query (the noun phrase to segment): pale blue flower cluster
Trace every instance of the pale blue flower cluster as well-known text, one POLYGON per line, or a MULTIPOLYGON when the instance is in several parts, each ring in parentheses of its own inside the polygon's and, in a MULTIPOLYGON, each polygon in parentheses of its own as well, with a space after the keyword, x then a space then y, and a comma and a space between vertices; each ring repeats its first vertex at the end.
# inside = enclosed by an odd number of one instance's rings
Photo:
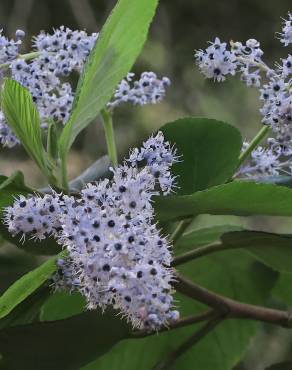
POLYGON ((166 77, 159 79, 154 72, 145 72, 141 74, 141 75, 139 80, 132 81, 135 75, 134 73, 128 73, 127 77, 121 81, 116 90, 114 96, 112 100, 108 105, 109 109, 113 109, 120 105, 124 103, 130 103, 134 105, 138 105, 155 104, 161 101, 165 96, 166 92, 166 88, 170 86, 170 80, 166 77))
MULTIPOLYGON (((270 127, 274 137, 268 138, 266 147, 259 147, 252 155, 251 162, 241 168, 239 175, 257 178, 273 174, 276 175, 283 173, 292 175, 292 58, 290 54, 279 63, 274 68, 270 68, 263 60, 263 52, 258 41, 254 39, 247 40, 245 44, 238 42, 230 42, 230 50, 227 50, 227 44, 221 42, 217 37, 214 42, 205 50, 200 50, 196 52, 195 57, 200 70, 207 78, 212 78, 216 81, 224 81, 227 75, 231 75, 240 74, 241 80, 245 82, 247 86, 252 86, 259 89, 260 97, 262 104, 260 111, 263 124, 270 127)), ((289 46, 292 42, 292 16, 289 12, 287 21, 285 19, 282 31, 279 35, 280 40, 284 46, 289 46)))
MULTIPOLYGON (((42 122, 42 126, 46 128, 49 118, 65 124, 69 117, 72 106, 74 95, 70 83, 66 82, 66 78, 74 71, 81 72, 87 57, 95 44, 98 34, 87 35, 84 31, 73 31, 62 26, 51 35, 43 32, 33 39, 34 51, 40 53, 37 57, 29 61, 25 61, 19 57, 19 50, 15 51, 9 60, 11 77, 29 90, 38 109, 42 122)), ((4 146, 11 147, 19 142, 5 123, 5 119, 0 119, 0 141, 4 146)), ((0 53, 6 49, 0 45, 0 53)), ((16 33, 21 35, 21 30, 16 33)))
MULTIPOLYGON (((64 124, 68 121, 71 111, 74 98, 74 92, 68 79, 73 71, 81 73, 87 58, 94 46, 98 37, 97 32, 89 35, 84 31, 74 31, 62 26, 51 34, 43 32, 33 38, 33 49, 39 55, 31 60, 23 60, 19 55, 19 47, 24 36, 23 31, 18 30, 16 34, 17 41, 9 40, 2 36, 0 38, 0 64, 9 62, 11 77, 29 90, 38 109, 42 122, 42 127, 46 128, 49 120, 53 120, 64 124)), ((133 81, 134 73, 129 73, 126 79, 121 81, 115 92, 114 96, 108 107, 112 109, 126 102, 136 105, 154 104, 162 100, 170 83, 169 78, 163 77, 160 81, 154 72, 144 72, 138 81, 133 81)), ((10 148, 19 143, 17 139, 6 123, 3 114, 0 112, 0 144, 10 148)))
POLYGON ((171 268, 172 256, 168 240, 162 236, 155 223, 152 197, 161 193, 168 194, 174 189, 175 181, 170 172, 171 166, 177 161, 176 150, 164 139, 161 132, 144 142, 142 149, 134 149, 122 165, 112 169, 113 179, 88 184, 77 197, 53 194, 42 197, 18 198, 12 207, 5 208, 5 222, 11 234, 28 234, 35 238, 42 239, 52 234, 68 252, 68 257, 58 260, 58 272, 54 277, 54 285, 57 290, 63 289, 71 291, 77 290, 86 297, 88 308, 93 309, 99 306, 103 309, 109 305, 118 310, 137 328, 151 330, 155 330, 178 319, 179 315, 173 308, 173 286, 174 275, 171 268))

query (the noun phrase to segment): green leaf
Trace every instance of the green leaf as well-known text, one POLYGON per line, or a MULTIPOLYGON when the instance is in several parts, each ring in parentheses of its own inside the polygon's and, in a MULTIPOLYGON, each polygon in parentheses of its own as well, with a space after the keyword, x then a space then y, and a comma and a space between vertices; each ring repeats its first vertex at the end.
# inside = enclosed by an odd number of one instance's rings
POLYGON ((271 366, 270 366, 264 370, 292 370, 292 362, 283 362, 281 363, 275 364, 271 366))
POLYGON ((46 174, 48 173, 48 163, 46 153, 43 146, 39 114, 28 90, 23 87, 16 81, 11 79, 6 79, 2 93, 2 106, 7 122, 22 144, 29 155, 37 164, 42 171, 46 174))
POLYGON ((20 235, 12 236, 8 231, 7 227, 0 222, 0 234, 5 240, 18 247, 22 250, 29 253, 34 255, 47 256, 54 255, 60 252, 62 248, 56 241, 53 237, 49 237, 41 241, 36 240, 28 237, 23 241, 20 240, 20 235))
POLYGON ((259 260, 274 269, 281 272, 292 272, 292 235, 280 235, 255 231, 235 231, 223 234, 221 238, 223 245, 232 247, 245 248, 259 260))
MULTIPOLYGON (((213 255, 184 266, 182 271, 199 284, 219 293, 241 301, 257 304, 264 304, 278 275, 261 264, 253 262, 253 258, 243 251, 228 251, 218 255, 213 255)), ((179 359, 173 366, 173 370, 188 370, 192 369, 205 370, 230 370, 240 361, 257 329, 257 323, 243 320, 227 320, 221 324, 212 332, 179 359)), ((106 370, 110 369, 117 370, 149 370, 161 359, 178 346, 198 329, 198 324, 193 326, 179 329, 143 339, 123 341, 114 347, 112 351, 87 366, 83 367, 82 370, 106 370)), ((179 309, 184 315, 194 314, 202 310, 202 306, 194 301, 179 297, 177 304, 179 309)))
POLYGON ((132 67, 142 48, 147 37, 149 26, 154 15, 158 0, 119 0, 112 13, 107 20, 85 67, 84 72, 79 82, 71 116, 62 133, 60 139, 60 148, 61 156, 64 160, 69 149, 79 132, 85 128, 97 115, 110 99, 116 86, 132 67))
POLYGON ((53 162, 57 161, 59 157, 59 153, 58 140, 56 125, 54 121, 52 119, 52 123, 51 121, 48 128, 47 139, 47 152, 53 162))
POLYGON ((216 226, 194 230, 183 235, 176 244, 175 249, 176 254, 180 254, 183 252, 188 251, 195 248, 213 243, 220 241, 221 236, 225 233, 233 231, 241 230, 242 227, 235 225, 216 225, 216 226))
POLYGON ((290 273, 281 273, 281 274, 272 292, 274 298, 278 299, 279 300, 287 306, 292 306, 292 274, 290 273))
POLYGON ((155 206, 157 213, 158 219, 162 221, 172 220, 200 214, 227 215, 237 215, 241 216, 260 215, 285 216, 292 216, 292 190, 285 187, 269 184, 264 184, 246 181, 235 181, 230 183, 213 187, 207 190, 197 192, 191 195, 179 196, 157 197, 155 206))
POLYGON ((57 259, 61 257, 65 253, 63 252, 58 255, 51 258, 37 268, 24 275, 5 291, 3 295, 0 298, 0 318, 2 318, 9 314, 13 309, 30 295, 51 277, 56 270, 56 263, 57 259))
POLYGON ((4 176, 1 176, 0 181, 0 210, 1 212, 1 208, 9 205, 13 202, 16 195, 21 194, 26 195, 34 192, 34 190, 25 185, 24 180, 23 174, 19 171, 14 172, 9 178, 4 176))
POLYGON ((86 307, 86 303, 85 299, 82 295, 78 293, 73 293, 71 294, 67 293, 56 293, 50 296, 50 297, 42 308, 41 317, 41 321, 52 321, 64 319, 75 315, 79 314, 84 311, 86 307))
POLYGON ((6 248, 5 252, 1 251, 0 260, 0 295, 4 293, 5 290, 9 288, 15 281, 28 272, 37 266, 34 258, 32 258, 26 254, 21 252, 14 248, 6 248))
POLYGON ((0 340, 1 354, 3 358, 0 362, 0 369, 19 370, 19 369, 28 370, 36 369, 47 370, 77 370, 81 367, 110 350, 115 343, 129 336, 129 328, 127 324, 111 312, 106 312, 103 314, 98 310, 80 314, 64 320, 50 321, 15 327, 0 330, 0 340))
POLYGON ((34 292, 33 294, 28 297, 17 306, 6 316, 0 320, 0 329, 7 327, 16 326, 30 323, 39 318, 40 310, 43 305, 48 298, 50 293, 50 288, 46 287, 42 287, 34 292))
POLYGON ((240 154, 242 143, 240 132, 235 128, 223 122, 212 119, 187 117, 167 124, 161 128, 167 140, 174 144, 181 156, 181 161, 174 165, 172 169, 173 173, 178 176, 178 194, 189 194, 199 190, 203 190, 212 186, 220 184, 225 182, 232 177, 238 165, 238 158, 240 154))

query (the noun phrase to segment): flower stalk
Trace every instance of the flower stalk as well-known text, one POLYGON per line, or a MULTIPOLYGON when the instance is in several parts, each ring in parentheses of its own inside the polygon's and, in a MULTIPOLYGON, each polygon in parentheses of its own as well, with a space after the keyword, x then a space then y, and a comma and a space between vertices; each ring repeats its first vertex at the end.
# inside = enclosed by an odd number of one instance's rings
POLYGON ((101 112, 102 122, 103 120, 103 125, 105 133, 107 148, 109 157, 111 161, 112 165, 116 166, 118 164, 117 153, 116 145, 113 126, 113 122, 111 113, 108 110, 104 109, 101 112))

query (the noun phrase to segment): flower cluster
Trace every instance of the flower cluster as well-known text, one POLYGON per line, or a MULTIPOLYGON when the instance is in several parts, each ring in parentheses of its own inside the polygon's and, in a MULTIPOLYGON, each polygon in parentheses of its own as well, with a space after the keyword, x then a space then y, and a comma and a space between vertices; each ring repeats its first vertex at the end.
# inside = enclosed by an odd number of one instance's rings
MULTIPOLYGON (((98 34, 87 35, 84 31, 73 31, 68 28, 60 27, 51 35, 42 32, 38 36, 34 38, 34 50, 37 54, 37 57, 29 61, 22 59, 18 56, 18 50, 10 57, 10 69, 11 77, 29 90, 38 109, 42 120, 42 126, 46 128, 48 119, 52 119, 65 124, 68 119, 71 109, 73 101, 73 93, 71 85, 63 80, 74 71, 81 72, 87 57, 93 47, 98 36, 98 34)), ((11 147, 19 142, 2 119, 1 121, 0 142, 4 145, 11 147)))
POLYGON ((198 50, 195 55, 196 60, 198 64, 200 71, 208 78, 212 78, 216 81, 220 82, 225 80, 227 74, 235 75, 237 67, 237 60, 234 54, 227 50, 227 43, 221 43, 220 39, 216 38, 214 42, 210 42, 210 46, 205 50, 198 50))
POLYGON ((15 59, 19 53, 19 49, 22 43, 22 39, 23 39, 25 35, 24 31, 20 30, 17 30, 15 34, 15 40, 11 39, 11 40, 8 39, 2 35, 2 29, 0 32, 0 64, 4 64, 11 61, 15 59))
POLYGON ((280 33, 280 41, 285 45, 283 46, 287 46, 292 43, 292 13, 289 13, 288 16, 289 18, 286 20, 284 20, 284 25, 282 31, 282 33, 280 33))
POLYGON ((61 227, 59 216, 63 211, 64 205, 61 198, 55 193, 52 195, 47 194, 43 197, 32 196, 28 198, 21 196, 14 202, 13 207, 6 207, 4 215, 4 222, 8 227, 8 231, 14 236, 22 233, 22 238, 24 239, 26 234, 30 234, 34 238, 40 240, 44 239, 50 235, 56 236, 61 227))
POLYGON ((10 127, 6 124, 6 121, 3 113, 0 110, 0 144, 5 147, 10 148, 14 147, 15 145, 19 143, 19 141, 12 131, 10 127))
MULTIPOLYGON (((230 50, 227 50, 227 43, 221 43, 217 37, 214 42, 205 50, 200 50, 196 52, 195 57, 200 70, 207 78, 212 78, 217 81, 224 81, 227 75, 234 75, 239 72, 241 80, 248 86, 252 86, 259 89, 260 97, 262 104, 260 111, 263 124, 270 127, 273 134, 267 141, 267 147, 262 147, 256 150, 252 155, 251 162, 241 169, 240 174, 250 176, 261 177, 265 175, 278 174, 283 172, 292 174, 292 100, 292 87, 291 83, 292 69, 292 58, 290 54, 272 69, 262 60, 263 52, 258 41, 254 39, 247 40, 245 44, 238 42, 230 42, 230 50)), ((286 46, 292 43, 292 16, 289 12, 289 19, 284 22, 282 33, 280 33, 280 41, 286 46)))
POLYGON ((135 74, 133 73, 128 73, 127 77, 121 81, 116 90, 112 101, 108 105, 109 108, 113 109, 120 105, 124 103, 130 103, 136 105, 156 104, 161 101, 164 97, 166 93, 166 89, 170 84, 170 80, 166 77, 159 79, 154 72, 145 72, 141 74, 141 75, 139 80, 133 81, 135 74))
MULTIPOLYGON (((53 35, 42 32, 33 39, 33 50, 37 53, 35 58, 31 60, 22 60, 18 49, 24 36, 23 31, 18 30, 16 34, 17 41, 8 41, 5 37, 0 36, 0 63, 9 62, 11 77, 29 90, 38 109, 42 120, 42 127, 46 128, 49 118, 65 124, 69 118, 74 98, 74 92, 68 78, 73 71, 81 73, 85 63, 98 37, 97 32, 90 35, 83 31, 74 31, 61 25, 59 29, 54 30, 53 35)), ((169 79, 165 77, 159 80, 154 72, 144 72, 138 81, 133 82, 133 86, 129 86, 134 74, 130 73, 118 86, 113 99, 108 106, 112 109, 124 102, 143 105, 156 103, 162 100, 165 95, 165 89, 170 83, 169 79)), ((1 116, 0 121, 0 144, 11 148, 19 142, 1 116)))
POLYGON ((173 309, 172 284, 174 278, 171 266, 172 257, 167 239, 161 235, 154 222, 154 212, 151 201, 153 195, 159 194, 159 190, 166 195, 174 189, 174 179, 170 173, 170 168, 177 159, 176 152, 164 138, 161 132, 146 141, 141 149, 134 149, 122 165, 111 170, 113 174, 112 181, 106 179, 100 182, 88 184, 81 192, 80 197, 49 195, 42 197, 20 198, 10 207, 6 209, 5 221, 11 234, 30 233, 33 237, 41 239, 51 233, 68 252, 68 257, 58 260, 58 270, 54 278, 55 289, 77 290, 86 297, 89 309, 111 305, 131 321, 134 327, 155 330, 179 318, 179 313, 173 309))

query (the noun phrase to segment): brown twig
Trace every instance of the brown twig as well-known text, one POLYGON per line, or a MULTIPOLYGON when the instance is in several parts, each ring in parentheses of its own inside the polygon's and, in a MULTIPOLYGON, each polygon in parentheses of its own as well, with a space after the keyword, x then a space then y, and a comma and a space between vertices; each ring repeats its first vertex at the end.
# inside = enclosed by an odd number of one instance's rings
POLYGON ((292 328, 292 313, 288 311, 284 311, 280 310, 267 308, 260 306, 239 302, 229 298, 220 295, 198 285, 189 280, 177 274, 177 281, 175 284, 176 289, 183 294, 200 302, 224 314, 226 318, 247 319, 264 322, 288 328, 292 328))
MULTIPOLYGON (((215 310, 211 309, 201 314, 189 316, 185 318, 183 318, 173 323, 167 327, 162 328, 159 332, 160 333, 166 331, 172 330, 183 327, 209 320, 213 318, 218 316, 217 312, 215 310)), ((140 330, 142 331, 137 331, 132 333, 132 337, 135 338, 142 338, 153 335, 158 333, 156 331, 148 332, 150 331, 140 330)))

